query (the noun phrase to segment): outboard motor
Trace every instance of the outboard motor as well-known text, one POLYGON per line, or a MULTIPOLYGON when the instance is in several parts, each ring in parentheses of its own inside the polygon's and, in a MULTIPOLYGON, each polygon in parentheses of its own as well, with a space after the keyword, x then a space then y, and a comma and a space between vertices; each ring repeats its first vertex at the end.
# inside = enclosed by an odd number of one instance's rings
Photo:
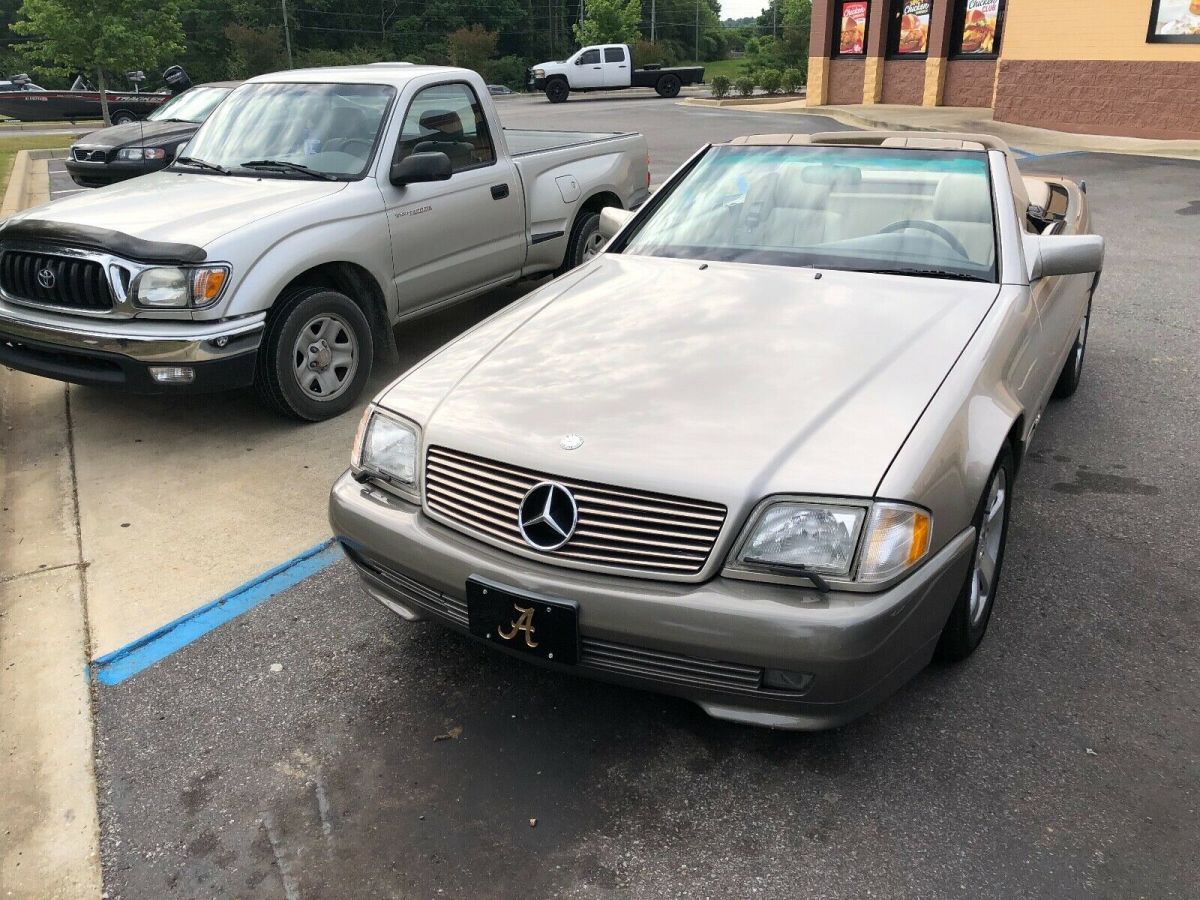
POLYGON ((190 78, 182 67, 178 65, 173 65, 164 71, 163 76, 164 80, 173 94, 178 94, 190 88, 193 83, 190 78))

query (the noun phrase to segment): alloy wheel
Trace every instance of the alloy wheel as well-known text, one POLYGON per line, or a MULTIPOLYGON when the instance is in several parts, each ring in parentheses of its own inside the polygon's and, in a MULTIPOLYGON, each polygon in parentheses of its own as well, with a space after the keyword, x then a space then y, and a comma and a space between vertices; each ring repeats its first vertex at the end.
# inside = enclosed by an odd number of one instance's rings
POLYGON ((985 617, 995 593, 998 567, 1003 542, 1007 495, 1007 476, 1004 468, 997 468, 988 490, 988 497, 976 544, 976 550, 970 590, 970 619, 972 627, 978 626, 985 617))

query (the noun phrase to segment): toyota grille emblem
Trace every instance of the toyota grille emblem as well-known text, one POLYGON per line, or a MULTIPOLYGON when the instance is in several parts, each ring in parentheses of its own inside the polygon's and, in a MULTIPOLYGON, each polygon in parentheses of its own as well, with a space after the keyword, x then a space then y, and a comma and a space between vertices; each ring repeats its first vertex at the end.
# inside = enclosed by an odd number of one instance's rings
POLYGON ((553 551, 565 545, 574 533, 578 519, 578 509, 575 499, 570 490, 557 482, 541 482, 528 491, 521 502, 518 512, 518 524, 520 532, 527 544, 540 551, 553 551))
POLYGON ((55 272, 48 268, 43 268, 37 272, 37 280, 40 286, 46 289, 51 289, 55 286, 56 280, 55 272))

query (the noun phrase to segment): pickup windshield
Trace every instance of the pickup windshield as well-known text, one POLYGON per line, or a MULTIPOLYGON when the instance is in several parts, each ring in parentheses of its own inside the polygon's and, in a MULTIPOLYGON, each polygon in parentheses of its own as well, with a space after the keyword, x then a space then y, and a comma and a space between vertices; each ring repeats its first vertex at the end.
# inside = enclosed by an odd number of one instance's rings
MULTIPOLYGON (((362 84, 310 83, 255 83, 240 86, 209 117, 186 148, 184 156, 222 167, 233 175, 260 177, 313 178, 313 174, 341 179, 362 177, 368 166, 387 110, 396 92, 391 86, 362 84), (280 165, 265 167, 261 161, 279 161, 280 165), (260 163, 248 168, 241 168, 247 161, 260 163)), ((181 161, 179 168, 196 171, 181 161)))
POLYGON ((985 153, 882 148, 728 145, 713 148, 658 202, 620 249, 620 253, 874 272, 897 275, 996 281, 996 241, 992 192, 985 153))

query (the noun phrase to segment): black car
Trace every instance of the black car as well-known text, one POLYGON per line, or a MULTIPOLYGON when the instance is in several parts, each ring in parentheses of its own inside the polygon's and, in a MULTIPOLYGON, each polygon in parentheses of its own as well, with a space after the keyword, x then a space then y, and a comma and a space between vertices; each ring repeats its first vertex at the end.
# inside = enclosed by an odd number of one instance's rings
POLYGON ((99 187, 164 168, 173 158, 181 146, 188 142, 211 112, 240 82, 213 82, 192 87, 160 106, 143 121, 117 125, 87 134, 72 146, 65 165, 73 180, 82 187, 99 187))

